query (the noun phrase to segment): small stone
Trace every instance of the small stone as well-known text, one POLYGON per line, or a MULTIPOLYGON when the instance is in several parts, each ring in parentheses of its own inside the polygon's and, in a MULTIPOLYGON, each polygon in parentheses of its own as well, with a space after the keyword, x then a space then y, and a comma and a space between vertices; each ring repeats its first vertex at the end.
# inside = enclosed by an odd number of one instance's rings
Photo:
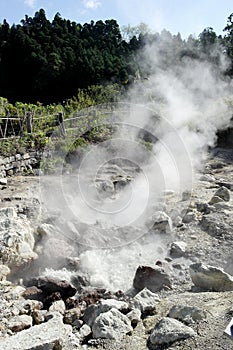
POLYGON ((8 182, 7 178, 0 177, 0 185, 5 186, 6 186, 8 182))
POLYGON ((75 321, 79 319, 81 316, 81 309, 78 307, 74 308, 73 308, 65 311, 64 319, 64 323, 68 324, 73 325, 75 321))
POLYGON ((81 328, 80 328, 78 333, 76 333, 76 336, 81 340, 79 341, 84 341, 84 339, 88 337, 91 333, 92 331, 90 327, 91 326, 89 326, 85 324, 84 325, 83 324, 81 328))
POLYGON ((170 256, 173 258, 179 258, 185 256, 187 244, 185 242, 181 241, 176 241, 178 242, 173 242, 171 245, 170 252, 170 256))
POLYGON ((211 182, 215 182, 215 179, 213 175, 209 174, 205 174, 200 177, 200 181, 211 182))
POLYGON ((138 309, 133 309, 133 310, 126 314, 126 315, 129 319, 131 322, 131 324, 133 328, 136 327, 136 326, 141 319, 141 311, 138 309))
POLYGON ((44 322, 45 320, 45 316, 46 310, 34 310, 32 314, 33 319, 34 323, 34 324, 38 325, 44 322))
POLYGON ((194 211, 189 211, 191 212, 186 213, 183 218, 183 220, 182 218, 183 223, 187 223, 187 224, 191 222, 196 220, 197 219, 196 214, 194 211))

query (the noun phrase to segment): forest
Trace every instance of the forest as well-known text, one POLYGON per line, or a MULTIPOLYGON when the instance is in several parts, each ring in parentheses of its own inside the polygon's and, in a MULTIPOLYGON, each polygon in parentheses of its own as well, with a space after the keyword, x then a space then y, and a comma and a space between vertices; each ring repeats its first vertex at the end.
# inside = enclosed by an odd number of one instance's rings
POLYGON ((126 88, 139 79, 143 79, 149 76, 151 67, 143 65, 140 55, 145 45, 153 43, 159 47, 161 42, 168 44, 160 46, 164 57, 164 64, 171 66, 185 56, 200 60, 208 60, 217 64, 220 59, 219 51, 213 50, 217 45, 222 53, 228 57, 231 63, 226 70, 225 75, 233 76, 233 13, 227 18, 223 36, 216 34, 212 27, 207 27, 196 37, 190 35, 185 41, 180 34, 173 35, 165 29, 160 33, 152 33, 146 26, 140 31, 141 27, 120 27, 115 19, 92 21, 83 25, 62 18, 58 12, 52 21, 47 20, 45 10, 41 9, 35 13, 34 18, 27 16, 18 24, 9 25, 5 19, 0 26, 0 96, 6 98, 12 103, 19 101, 26 103, 61 103, 67 99, 75 96, 80 89, 86 89, 91 86, 105 86, 111 84, 116 84, 121 88, 126 88))

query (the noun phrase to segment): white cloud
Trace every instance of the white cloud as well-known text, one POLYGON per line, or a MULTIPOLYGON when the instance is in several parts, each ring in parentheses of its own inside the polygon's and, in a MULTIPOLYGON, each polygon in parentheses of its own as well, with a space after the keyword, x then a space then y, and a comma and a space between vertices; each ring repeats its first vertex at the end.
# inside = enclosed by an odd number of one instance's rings
MULTIPOLYGON (((101 7, 101 2, 97 0, 85 0, 83 1, 85 8, 90 9, 95 9, 99 7, 100 5, 101 7)), ((29 1, 34 1, 32 0, 26 0, 29 1)))
POLYGON ((32 8, 36 7, 35 6, 36 0, 24 0, 24 3, 28 6, 32 8))

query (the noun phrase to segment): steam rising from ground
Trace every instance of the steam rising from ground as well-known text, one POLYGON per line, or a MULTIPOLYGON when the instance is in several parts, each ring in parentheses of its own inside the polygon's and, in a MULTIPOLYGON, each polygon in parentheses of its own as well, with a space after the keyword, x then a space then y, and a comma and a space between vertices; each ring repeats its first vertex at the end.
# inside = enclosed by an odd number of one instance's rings
MULTIPOLYGON (((105 141, 88 149, 77 171, 75 180, 68 181, 68 185, 61 181, 61 191, 50 193, 46 190, 47 206, 62 210, 64 220, 78 222, 76 226, 78 237, 72 237, 76 243, 87 244, 80 256, 82 270, 88 273, 92 284, 115 290, 129 288, 132 283, 132 274, 139 264, 153 264, 157 259, 164 258, 166 251, 167 238, 165 239, 153 231, 151 218, 154 212, 163 210, 165 201, 162 195, 166 190, 175 190, 177 200, 173 203, 176 210, 183 191, 192 189, 193 171, 201 167, 202 158, 208 147, 213 147, 216 141, 216 131, 227 127, 231 118, 231 111, 225 100, 232 95, 232 84, 224 79, 222 73, 226 66, 225 57, 220 55, 219 66, 202 59, 193 59, 187 56, 169 65, 173 53, 171 51, 167 60, 165 56, 170 43, 166 41, 156 46, 148 46, 141 56, 141 67, 150 67, 151 71, 149 78, 138 80, 130 90, 126 99, 127 109, 118 122, 116 131, 111 140, 105 141), (128 160, 140 169, 139 174, 135 172, 132 180, 115 195, 109 186, 110 195, 103 199, 96 188, 96 176, 102 167, 120 158, 128 160), (144 142, 149 138, 152 142, 150 151, 138 137, 144 132, 144 142), (115 225, 122 228, 131 227, 129 238, 125 232, 116 229, 115 225), (110 227, 115 229, 117 239, 113 238, 110 227), (101 224, 94 225, 100 220, 101 224), (81 223, 85 224, 85 231, 81 223), (89 224, 91 232, 87 228, 89 224)), ((63 237, 70 236, 70 232, 66 231, 63 237)), ((121 113, 117 111, 118 118, 121 113)), ((172 215, 172 209, 168 214, 172 215)), ((121 104, 119 110, 123 109, 121 104)))

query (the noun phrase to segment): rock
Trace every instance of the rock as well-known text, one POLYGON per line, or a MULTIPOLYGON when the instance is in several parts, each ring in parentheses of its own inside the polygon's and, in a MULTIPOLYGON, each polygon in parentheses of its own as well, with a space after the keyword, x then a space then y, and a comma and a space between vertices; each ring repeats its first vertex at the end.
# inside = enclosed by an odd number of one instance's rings
POLYGON ((8 328, 14 332, 19 332, 23 330, 31 327, 32 325, 32 317, 27 315, 18 315, 20 316, 16 316, 9 319, 8 324, 8 328))
POLYGON ((220 202, 223 202, 223 199, 221 197, 214 195, 209 202, 210 205, 213 205, 220 202))
POLYGON ((196 202, 195 205, 196 203, 196 207, 198 211, 204 214, 208 214, 212 211, 213 207, 214 206, 209 205, 211 204, 200 202, 196 202))
POLYGON ((115 299, 104 299, 100 301, 100 304, 103 305, 104 309, 106 307, 108 307, 110 311, 111 308, 115 308, 122 312, 127 311, 129 307, 128 303, 124 301, 120 301, 115 299))
POLYGON ((226 291, 232 291, 233 289, 233 277, 225 272, 220 268, 208 265, 205 265, 201 263, 197 263, 190 265, 189 270, 190 270, 190 274, 192 281, 196 287, 198 287, 205 291, 213 291, 217 292, 226 291))
POLYGON ((43 306, 42 302, 35 300, 26 300, 22 299, 24 300, 20 301, 19 300, 18 307, 20 314, 26 314, 31 315, 35 310, 39 310, 43 308, 43 306))
POLYGON ((152 314, 154 313, 156 309, 156 305, 160 302, 158 295, 152 292, 146 288, 145 288, 137 294, 131 301, 130 303, 130 307, 133 309, 137 309, 141 311, 141 313, 146 314, 152 314))
POLYGON ((73 325, 74 322, 81 317, 81 309, 78 307, 71 309, 65 311, 64 319, 64 323, 68 324, 73 325))
POLYGON ((26 281, 25 280, 25 284, 29 287, 35 286, 35 287, 39 288, 43 292, 45 296, 48 296, 52 294, 57 292, 60 293, 62 299, 65 299, 74 296, 76 292, 76 288, 73 287, 69 282, 64 280, 60 280, 57 278, 53 278, 42 276, 41 277, 35 278, 30 279, 32 280, 26 281))
POLYGON ((129 319, 133 328, 135 328, 138 323, 139 321, 140 323, 141 317, 141 311, 138 309, 133 309, 133 310, 126 314, 126 315, 129 319))
POLYGON ((87 338, 90 335, 92 331, 90 327, 87 325, 85 324, 80 328, 78 333, 76 333, 76 335, 80 340, 82 343, 86 337, 87 338))
POLYGON ((131 323, 127 316, 123 315, 121 312, 114 308, 106 312, 100 314, 96 319, 93 325, 92 329, 93 337, 96 338, 117 339, 121 336, 125 335, 131 332, 132 332, 133 328, 132 329, 131 323))
POLYGON ((42 290, 36 287, 37 286, 34 286, 30 287, 26 288, 26 289, 23 294, 23 297, 26 299, 28 299, 42 301, 44 297, 42 290))
POLYGON ((225 201, 229 201, 230 199, 230 191, 228 190, 229 189, 223 186, 222 186, 215 192, 214 196, 217 196, 221 198, 225 201))
POLYGON ((207 313, 203 310, 197 307, 180 305, 175 305, 170 309, 168 317, 174 318, 178 320, 188 324, 191 323, 204 319, 207 317, 207 313))
POLYGON ((54 302, 53 302, 51 306, 49 307, 49 311, 56 311, 63 315, 64 315, 66 308, 65 304, 63 300, 58 300, 54 302))
POLYGON ((0 281, 5 281, 7 276, 10 274, 10 270, 8 266, 4 265, 0 265, 0 281))
POLYGON ((165 212, 161 211, 156 211, 150 219, 150 221, 149 225, 153 230, 157 230, 161 233, 164 233, 171 232, 172 228, 172 221, 171 219, 165 212))
POLYGON ((230 236, 233 229, 233 225, 231 223, 227 223, 223 216, 221 216, 214 214, 211 214, 207 215, 203 215, 201 222, 201 226, 203 230, 207 232, 210 235, 214 237, 228 236, 229 237, 230 236))
POLYGON ((72 256, 75 252, 73 247, 69 244, 63 240, 52 237, 53 238, 48 238, 45 242, 44 240, 44 245, 43 252, 40 258, 40 266, 51 267, 58 269, 63 267, 67 265, 67 257, 72 256))
POLYGON ((44 322, 45 322, 45 316, 46 310, 34 310, 32 314, 33 319, 34 323, 34 324, 38 325, 44 322))
POLYGON ((0 185, 5 186, 6 186, 8 182, 7 178, 0 177, 0 185))
POLYGON ((37 229, 37 234, 43 237, 44 236, 53 237, 55 233, 56 236, 57 230, 53 225, 45 223, 41 224, 37 229))
POLYGON ((151 291, 154 292, 160 291, 160 290, 168 288, 172 288, 171 280, 169 275, 165 272, 163 268, 158 266, 153 267, 147 266, 139 266, 137 269, 133 282, 133 287, 138 291, 140 291, 146 287, 147 288, 151 291))
POLYGON ((189 223, 196 220, 197 218, 196 213, 194 211, 190 211, 184 215, 183 220, 182 218, 183 223, 189 223))
POLYGON ((16 272, 18 268, 24 266, 37 258, 37 254, 33 250, 35 242, 32 229, 30 224, 26 217, 22 217, 18 216, 14 208, 8 207, 0 209, 0 243, 1 249, 0 264, 6 265, 11 269, 12 273, 16 272))
POLYGON ((215 182, 215 177, 213 175, 209 174, 205 174, 200 177, 200 181, 211 182, 215 182))
POLYGON ((216 210, 222 210, 220 211, 224 210, 228 210, 231 211, 233 210, 233 206, 226 202, 222 201, 220 202, 219 202, 215 204, 214 203, 214 208, 215 206, 216 210))
POLYGON ((72 327, 62 323, 62 317, 54 313, 53 317, 49 321, 42 324, 31 327, 30 329, 24 330, 12 336, 0 341, 0 349, 9 350, 31 350, 38 349, 36 350, 55 349, 62 349, 62 347, 67 338, 72 335, 72 327))
POLYGON ((225 187, 230 190, 233 190, 233 182, 228 182, 220 181, 216 181, 216 184, 222 187, 222 186, 225 187))
POLYGON ((188 191, 184 191, 182 194, 182 201, 190 201, 191 197, 191 192, 187 190, 188 191))
POLYGON ((154 328, 149 338, 151 344, 156 345, 167 345, 174 342, 178 340, 185 339, 196 336, 196 335, 195 331, 191 328, 185 325, 179 321, 168 317, 164 317, 164 318, 159 321, 159 322, 154 328))
POLYGON ((83 319, 85 323, 89 325, 90 326, 92 326, 95 320, 100 314, 108 311, 113 308, 123 311, 126 311, 128 308, 128 304, 125 302, 112 299, 107 299, 105 300, 100 300, 99 304, 94 304, 87 307, 85 311, 83 319))
POLYGON ((181 241, 176 241, 178 242, 173 242, 171 245, 170 252, 170 256, 173 258, 179 258, 185 256, 186 248, 187 244, 185 242, 181 241))

